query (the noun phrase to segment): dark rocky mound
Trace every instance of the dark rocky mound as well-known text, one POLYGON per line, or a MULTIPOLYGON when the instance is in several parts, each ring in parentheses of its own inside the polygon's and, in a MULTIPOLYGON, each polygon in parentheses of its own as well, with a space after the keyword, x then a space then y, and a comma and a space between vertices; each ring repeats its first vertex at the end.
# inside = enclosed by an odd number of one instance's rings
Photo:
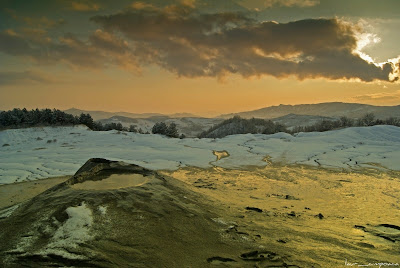
MULTIPOLYGON (((225 265, 226 262, 237 267, 254 267, 254 260, 249 260, 240 255, 256 246, 250 241, 238 241, 229 236, 218 221, 212 207, 199 194, 189 191, 183 183, 170 178, 164 178, 155 172, 135 165, 101 159, 91 159, 69 180, 46 191, 16 208, 9 216, 0 219, 0 267, 192 267, 207 267, 211 265, 225 265), (85 186, 91 186, 92 190, 87 190, 85 186), (136 179, 139 183, 132 183, 136 179)), ((261 258, 264 262, 273 255, 271 261, 280 267, 287 267, 283 261, 273 254, 265 255, 261 258)))

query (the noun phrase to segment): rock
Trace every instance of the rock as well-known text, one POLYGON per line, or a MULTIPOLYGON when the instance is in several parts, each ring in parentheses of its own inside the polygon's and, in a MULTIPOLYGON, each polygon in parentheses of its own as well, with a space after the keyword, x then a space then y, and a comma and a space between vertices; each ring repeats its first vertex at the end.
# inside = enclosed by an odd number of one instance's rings
POLYGON ((398 226, 391 224, 380 224, 377 226, 384 227, 394 229, 400 231, 400 226, 398 226))
POLYGON ((364 230, 367 228, 364 226, 358 225, 354 225, 354 228, 364 230))
POLYGON ((269 197, 271 196, 283 199, 290 200, 301 200, 301 199, 291 195, 287 194, 274 194, 270 195, 268 194, 265 196, 269 197))
POLYGON ((210 263, 220 263, 233 262, 237 262, 236 260, 229 258, 222 257, 216 256, 217 257, 212 257, 207 259, 207 262, 210 263))
MULTIPOLYGON (((400 242, 400 226, 395 225, 391 224, 381 224, 377 225, 370 225, 366 226, 356 225, 353 227, 359 229, 374 236, 379 237, 387 241, 387 242, 396 243, 400 242)), ((364 244, 360 246, 366 247, 370 247, 371 246, 365 245, 364 244)), ((373 240, 371 240, 371 242, 376 242, 373 240)))
POLYGON ((260 251, 256 250, 250 252, 244 253, 240 255, 240 258, 249 261, 261 261, 265 259, 272 259, 276 257, 277 255, 276 253, 269 251, 260 251))
POLYGON ((195 187, 200 188, 202 188, 215 190, 218 188, 216 188, 214 183, 205 182, 204 180, 200 179, 197 180, 193 183, 195 187))
POLYGON ((262 209, 255 207, 246 207, 246 210, 254 211, 260 213, 264 212, 263 211, 262 209))
POLYGON ((368 248, 372 249, 376 247, 375 246, 371 244, 362 242, 358 242, 357 245, 362 246, 360 247, 368 248))
POLYGON ((295 212, 296 211, 292 211, 286 215, 289 215, 287 216, 296 217, 297 216, 295 212))

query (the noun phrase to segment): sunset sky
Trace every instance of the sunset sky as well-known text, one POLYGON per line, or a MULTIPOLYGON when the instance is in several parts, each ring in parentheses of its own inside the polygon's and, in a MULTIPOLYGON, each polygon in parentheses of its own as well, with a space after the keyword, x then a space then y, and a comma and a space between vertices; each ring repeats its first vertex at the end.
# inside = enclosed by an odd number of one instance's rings
POLYGON ((366 103, 380 105, 400 105, 399 67, 400 55, 399 43, 400 35, 399 0, 160 0, 139 1, 119 0, 1 0, 0 8, 0 110, 7 110, 15 107, 67 109, 73 107, 87 110, 169 113, 186 112, 207 116, 255 109, 273 105, 329 102, 336 101, 366 103))

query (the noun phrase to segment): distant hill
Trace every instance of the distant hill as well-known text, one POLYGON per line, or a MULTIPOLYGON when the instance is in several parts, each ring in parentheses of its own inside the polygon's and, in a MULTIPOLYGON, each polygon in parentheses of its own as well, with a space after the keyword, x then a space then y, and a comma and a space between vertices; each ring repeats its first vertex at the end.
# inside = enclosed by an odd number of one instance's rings
POLYGON ((400 106, 378 106, 363 104, 335 102, 329 103, 310 104, 292 105, 285 105, 273 106, 251 111, 221 115, 222 118, 230 118, 237 115, 243 118, 253 118, 273 119, 291 114, 302 115, 308 115, 330 117, 338 118, 342 116, 346 116, 350 118, 360 118, 367 113, 375 113, 376 118, 383 119, 390 117, 400 117, 400 106))
POLYGON ((231 118, 236 115, 246 119, 254 118, 269 119, 276 123, 282 124, 288 128, 299 126, 308 126, 313 125, 323 120, 335 120, 342 116, 346 116, 353 119, 357 119, 362 117, 367 113, 374 113, 377 119, 386 119, 390 117, 395 117, 400 118, 400 106, 378 106, 363 104, 335 102, 329 103, 292 105, 285 105, 273 106, 251 111, 236 113, 226 114, 213 118, 204 118, 188 113, 179 113, 166 115, 157 113, 137 113, 119 112, 89 111, 72 108, 64 112, 75 115, 79 115, 82 113, 89 113, 94 120, 102 122, 103 124, 112 123, 121 123, 123 126, 136 125, 138 129, 141 128, 144 132, 149 131, 150 133, 154 124, 161 121, 168 124, 173 123, 177 124, 179 132, 184 134, 189 137, 194 137, 216 124, 220 123, 225 119, 231 118))
POLYGON ((74 108, 70 108, 72 109, 65 110, 66 113, 74 115, 80 115, 81 113, 90 114, 94 120, 98 121, 96 120, 108 119, 115 116, 120 116, 130 118, 146 118, 158 116, 165 117, 179 118, 184 117, 196 117, 198 116, 192 114, 186 113, 177 113, 169 115, 167 115, 156 113, 140 113, 118 112, 114 112, 96 111, 92 111, 82 110, 74 108))

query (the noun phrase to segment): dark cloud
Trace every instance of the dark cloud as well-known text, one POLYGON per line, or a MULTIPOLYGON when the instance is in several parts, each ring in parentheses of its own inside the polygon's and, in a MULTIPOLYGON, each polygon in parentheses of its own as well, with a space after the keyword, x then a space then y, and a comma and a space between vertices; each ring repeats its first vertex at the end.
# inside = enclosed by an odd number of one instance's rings
POLYGON ((21 56, 29 58, 40 64, 54 64, 62 62, 75 67, 94 68, 103 68, 109 65, 115 65, 138 72, 138 68, 133 55, 128 51, 128 44, 121 39, 112 34, 98 30, 89 37, 87 41, 83 41, 72 34, 65 34, 55 40, 43 34, 43 32, 33 32, 23 35, 10 30, 8 31, 0 32, 0 52, 16 56, 21 56))
MULTIPOLYGON (((357 35, 362 30, 355 26, 337 19, 311 19, 282 23, 271 21, 260 22, 247 16, 243 13, 200 13, 196 5, 201 2, 185 0, 183 4, 160 7, 149 4, 133 4, 123 11, 110 15, 95 16, 91 20, 101 28, 95 31, 84 41, 72 34, 66 34, 58 38, 51 38, 44 32, 32 32, 24 34, 7 31, 0 32, 0 52, 28 57, 40 63, 51 64, 62 62, 75 66, 89 68, 101 68, 113 65, 136 72, 140 72, 140 67, 151 64, 159 66, 180 76, 191 77, 222 77, 232 72, 247 77, 269 75, 280 78, 294 76, 300 79, 323 77, 329 79, 359 79, 363 81, 388 80, 391 72, 398 72, 398 68, 390 62, 379 66, 366 61, 357 54, 357 35)), ((391 80, 396 80, 397 74, 391 76, 391 80)))
POLYGON ((250 19, 244 15, 231 13, 201 14, 187 6, 172 6, 164 8, 146 6, 139 9, 134 9, 107 16, 96 16, 91 19, 102 26, 106 31, 123 33, 128 39, 136 45, 135 55, 145 63, 153 63, 182 76, 192 77, 209 76, 219 76, 229 73, 236 73, 246 77, 265 75, 271 75, 277 77, 285 77, 293 75, 301 79, 323 77, 331 79, 359 79, 364 81, 383 80, 388 80, 393 66, 388 63, 381 67, 363 60, 355 51, 357 47, 357 39, 356 35, 359 30, 354 26, 336 19, 312 19, 296 21, 287 23, 261 22, 250 19))
POLYGON ((33 51, 33 50, 28 42, 19 36, 14 32, 10 30, 7 31, 1 32, 0 33, 0 51, 4 53, 16 56, 23 55, 30 55, 33 51))
POLYGON ((31 71, 15 72, 10 71, 8 72, 4 72, 0 71, 0 86, 9 85, 20 83, 28 82, 31 83, 50 83, 55 81, 51 78, 39 73, 31 71))
POLYGON ((89 38, 89 39, 91 43, 94 47, 100 48, 107 51, 111 51, 116 53, 128 51, 129 47, 128 48, 128 43, 121 38, 119 38, 107 32, 101 31, 103 30, 97 29, 89 38))
POLYGON ((34 17, 28 16, 22 16, 18 15, 16 11, 8 8, 6 8, 3 10, 15 20, 24 24, 31 27, 45 29, 52 28, 56 27, 65 23, 65 20, 63 19, 54 20, 49 18, 45 16, 34 17))
POLYGON ((10 31, 5 31, 0 33, 0 50, 1 52, 17 56, 24 56, 32 59, 40 63, 47 64, 56 63, 60 61, 65 61, 74 65, 89 66, 100 64, 103 64, 98 58, 91 47, 81 41, 72 35, 71 34, 67 34, 62 37, 56 42, 50 39, 46 43, 45 39, 40 39, 40 35, 36 38, 32 38, 32 36, 23 35, 10 31))

